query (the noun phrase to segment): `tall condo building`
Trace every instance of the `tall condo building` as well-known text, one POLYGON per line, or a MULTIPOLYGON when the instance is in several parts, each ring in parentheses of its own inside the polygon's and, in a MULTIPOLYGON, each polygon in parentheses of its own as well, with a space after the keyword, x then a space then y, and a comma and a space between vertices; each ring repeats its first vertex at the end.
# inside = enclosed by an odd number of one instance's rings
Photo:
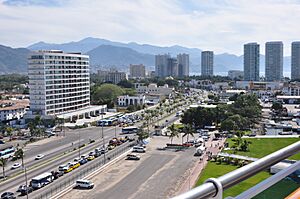
POLYGON ((283 75, 283 43, 280 41, 275 41, 273 42, 267 42, 266 44, 265 55, 266 53, 265 64, 265 73, 266 81, 279 81, 282 79, 283 75))
POLYGON ((178 63, 176 58, 168 58, 168 62, 166 76, 178 77, 178 63))
POLYGON ((130 77, 133 78, 144 78, 146 77, 146 73, 145 66, 142 64, 136 65, 132 65, 131 63, 130 68, 130 77))
POLYGON ((168 64, 168 59, 172 57, 168 54, 163 54, 165 55, 156 55, 155 58, 155 68, 156 76, 160 77, 164 77, 168 76, 167 72, 168 64))
POLYGON ((89 63, 89 56, 78 53, 64 53, 63 51, 51 50, 49 51, 39 51, 31 53, 28 59, 28 68, 30 92, 30 110, 32 115, 41 115, 43 116, 60 114, 72 111, 76 111, 88 107, 90 104, 90 86, 89 63))
POLYGON ((183 54, 179 54, 177 55, 178 69, 178 77, 188 77, 189 75, 189 55, 184 53, 183 54))
POLYGON ((204 76, 213 76, 213 71, 214 59, 214 55, 213 51, 202 51, 201 56, 201 75, 204 76))
POLYGON ((255 43, 249 43, 244 45, 244 80, 249 81, 259 81, 259 61, 260 55, 259 44, 255 43))
POLYGON ((296 41, 298 42, 292 42, 291 61, 291 79, 293 80, 300 79, 300 41, 296 41))
POLYGON ((118 84, 120 81, 127 80, 127 74, 124 72, 120 72, 114 69, 110 69, 109 71, 102 70, 98 70, 98 76, 100 80, 100 81, 105 82, 110 82, 114 84, 118 84))

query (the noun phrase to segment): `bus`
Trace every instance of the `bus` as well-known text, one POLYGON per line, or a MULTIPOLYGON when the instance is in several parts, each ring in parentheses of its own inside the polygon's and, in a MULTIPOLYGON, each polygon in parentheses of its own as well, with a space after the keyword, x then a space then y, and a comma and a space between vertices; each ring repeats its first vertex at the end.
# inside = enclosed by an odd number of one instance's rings
POLYGON ((30 183, 31 183, 32 188, 37 189, 41 188, 46 185, 50 183, 54 180, 54 175, 53 177, 52 173, 46 172, 47 173, 40 174, 40 175, 33 178, 32 179, 30 183))
POLYGON ((101 125, 106 126, 112 126, 117 124, 118 120, 117 118, 109 118, 107 119, 99 120, 98 122, 98 126, 103 126, 101 125))
POLYGON ((134 126, 129 126, 131 127, 126 127, 122 128, 122 133, 125 134, 137 133, 138 131, 138 127, 134 126))
POLYGON ((8 159, 9 158, 13 156, 15 152, 16 149, 11 145, 3 144, 5 145, 0 145, 0 158, 8 159))

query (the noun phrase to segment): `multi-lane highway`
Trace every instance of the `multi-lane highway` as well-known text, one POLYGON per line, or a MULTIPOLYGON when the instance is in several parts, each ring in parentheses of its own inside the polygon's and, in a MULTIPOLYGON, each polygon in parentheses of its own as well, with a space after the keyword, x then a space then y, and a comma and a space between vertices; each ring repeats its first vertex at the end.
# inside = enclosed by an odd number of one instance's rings
MULTIPOLYGON (((42 173, 51 171, 56 170, 59 165, 72 161, 80 155, 78 150, 70 152, 63 154, 76 146, 71 147, 70 142, 65 145, 67 146, 60 149, 50 153, 45 153, 45 158, 41 160, 42 161, 37 165, 41 166, 36 166, 38 161, 34 160, 35 155, 34 152, 30 151, 34 155, 31 160, 29 157, 25 162, 26 169, 28 167, 27 173, 27 177, 29 180, 34 177, 42 173)), ((83 154, 87 153, 98 147, 102 146, 103 142, 99 135, 100 129, 102 128, 93 127, 95 128, 84 129, 85 132, 80 132, 80 130, 72 132, 76 136, 70 136, 70 138, 67 137, 62 139, 69 139, 73 137, 78 139, 78 133, 82 134, 81 143, 88 143, 89 139, 98 137, 95 142, 90 144, 83 148, 82 148, 80 153, 83 154)), ((15 191, 20 184, 25 184, 24 176, 25 175, 21 174, 0 183, 0 192, 9 191, 15 191)), ((109 140, 115 136, 115 127, 105 127, 103 133, 104 131, 104 136, 105 140, 109 140)), ((35 148, 33 149, 39 148, 44 150, 44 147, 49 150, 54 149, 61 146, 61 143, 54 141, 41 146, 35 148)), ((120 131, 120 128, 117 129, 117 135, 120 131)))
MULTIPOLYGON (((79 150, 73 150, 74 148, 79 146, 78 142, 80 137, 80 143, 89 143, 90 138, 96 141, 95 142, 87 145, 87 146, 81 149, 81 154, 85 154, 93 150, 97 147, 102 146, 103 142, 101 128, 97 127, 91 127, 84 129, 79 129, 66 132, 66 136, 61 138, 56 138, 43 144, 30 147, 25 150, 25 156, 24 160, 27 171, 27 176, 28 182, 34 177, 42 173, 51 171, 56 170, 59 165, 72 161, 79 156, 79 150), (36 161, 34 159, 37 154, 43 154, 45 155, 44 159, 36 161)), ((12 177, 7 180, 0 183, 0 193, 7 191, 15 192, 20 184, 25 184, 24 174, 22 172, 22 168, 14 171, 8 171, 7 173, 11 176, 17 175, 14 177, 12 177)), ((111 138, 115 137, 115 131, 118 136, 122 128, 116 127, 104 127, 103 130, 104 137, 106 142, 111 138)), ((168 118, 168 122, 165 124, 174 122, 177 118, 173 115, 174 116, 168 118)), ((33 194, 42 193, 45 189, 41 189, 37 192, 33 194)), ((160 125, 167 119, 165 118, 160 120, 160 125)), ((73 176, 72 171, 68 176, 73 176)), ((68 177, 66 175, 62 178, 68 177)))

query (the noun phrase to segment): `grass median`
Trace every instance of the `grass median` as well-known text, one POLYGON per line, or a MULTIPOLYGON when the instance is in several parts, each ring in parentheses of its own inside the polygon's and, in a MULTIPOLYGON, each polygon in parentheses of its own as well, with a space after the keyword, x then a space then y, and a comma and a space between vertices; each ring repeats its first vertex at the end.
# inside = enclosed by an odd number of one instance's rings
MULTIPOLYGON (((251 157, 257 158, 261 158, 276 151, 281 149, 294 143, 298 141, 300 141, 300 138, 245 138, 246 140, 251 142, 250 146, 249 147, 249 151, 243 152, 245 151, 237 151, 236 154, 251 157)), ((300 160, 300 153, 290 157, 289 159, 300 160)), ((227 139, 228 144, 229 142, 229 147, 232 147, 234 143, 231 139, 227 139)), ((233 153, 233 151, 231 150, 227 150, 223 152, 229 153, 233 153)))

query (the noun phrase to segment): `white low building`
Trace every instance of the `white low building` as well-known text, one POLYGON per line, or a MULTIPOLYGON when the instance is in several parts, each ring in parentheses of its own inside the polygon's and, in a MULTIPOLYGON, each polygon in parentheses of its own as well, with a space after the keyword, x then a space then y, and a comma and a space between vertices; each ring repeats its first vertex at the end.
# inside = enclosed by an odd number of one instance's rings
POLYGON ((157 95, 157 94, 160 95, 169 96, 174 90, 174 88, 170 88, 167 83, 163 86, 157 86, 157 84, 149 84, 148 86, 140 85, 142 84, 137 84, 136 87, 135 87, 138 94, 142 94, 157 95))
POLYGON ((288 83, 284 84, 284 86, 282 90, 282 91, 284 95, 295 96, 300 96, 300 83, 298 82, 290 82, 292 83, 288 83))
POLYGON ((20 120, 25 114, 29 105, 29 100, 25 99, 23 100, 1 100, 0 103, 0 121, 3 122, 9 122, 11 123, 13 121, 20 120))
POLYGON ((134 105, 141 105, 145 104, 145 97, 144 95, 132 96, 126 95, 122 95, 124 96, 119 96, 118 99, 118 106, 127 107, 125 106, 134 105))

